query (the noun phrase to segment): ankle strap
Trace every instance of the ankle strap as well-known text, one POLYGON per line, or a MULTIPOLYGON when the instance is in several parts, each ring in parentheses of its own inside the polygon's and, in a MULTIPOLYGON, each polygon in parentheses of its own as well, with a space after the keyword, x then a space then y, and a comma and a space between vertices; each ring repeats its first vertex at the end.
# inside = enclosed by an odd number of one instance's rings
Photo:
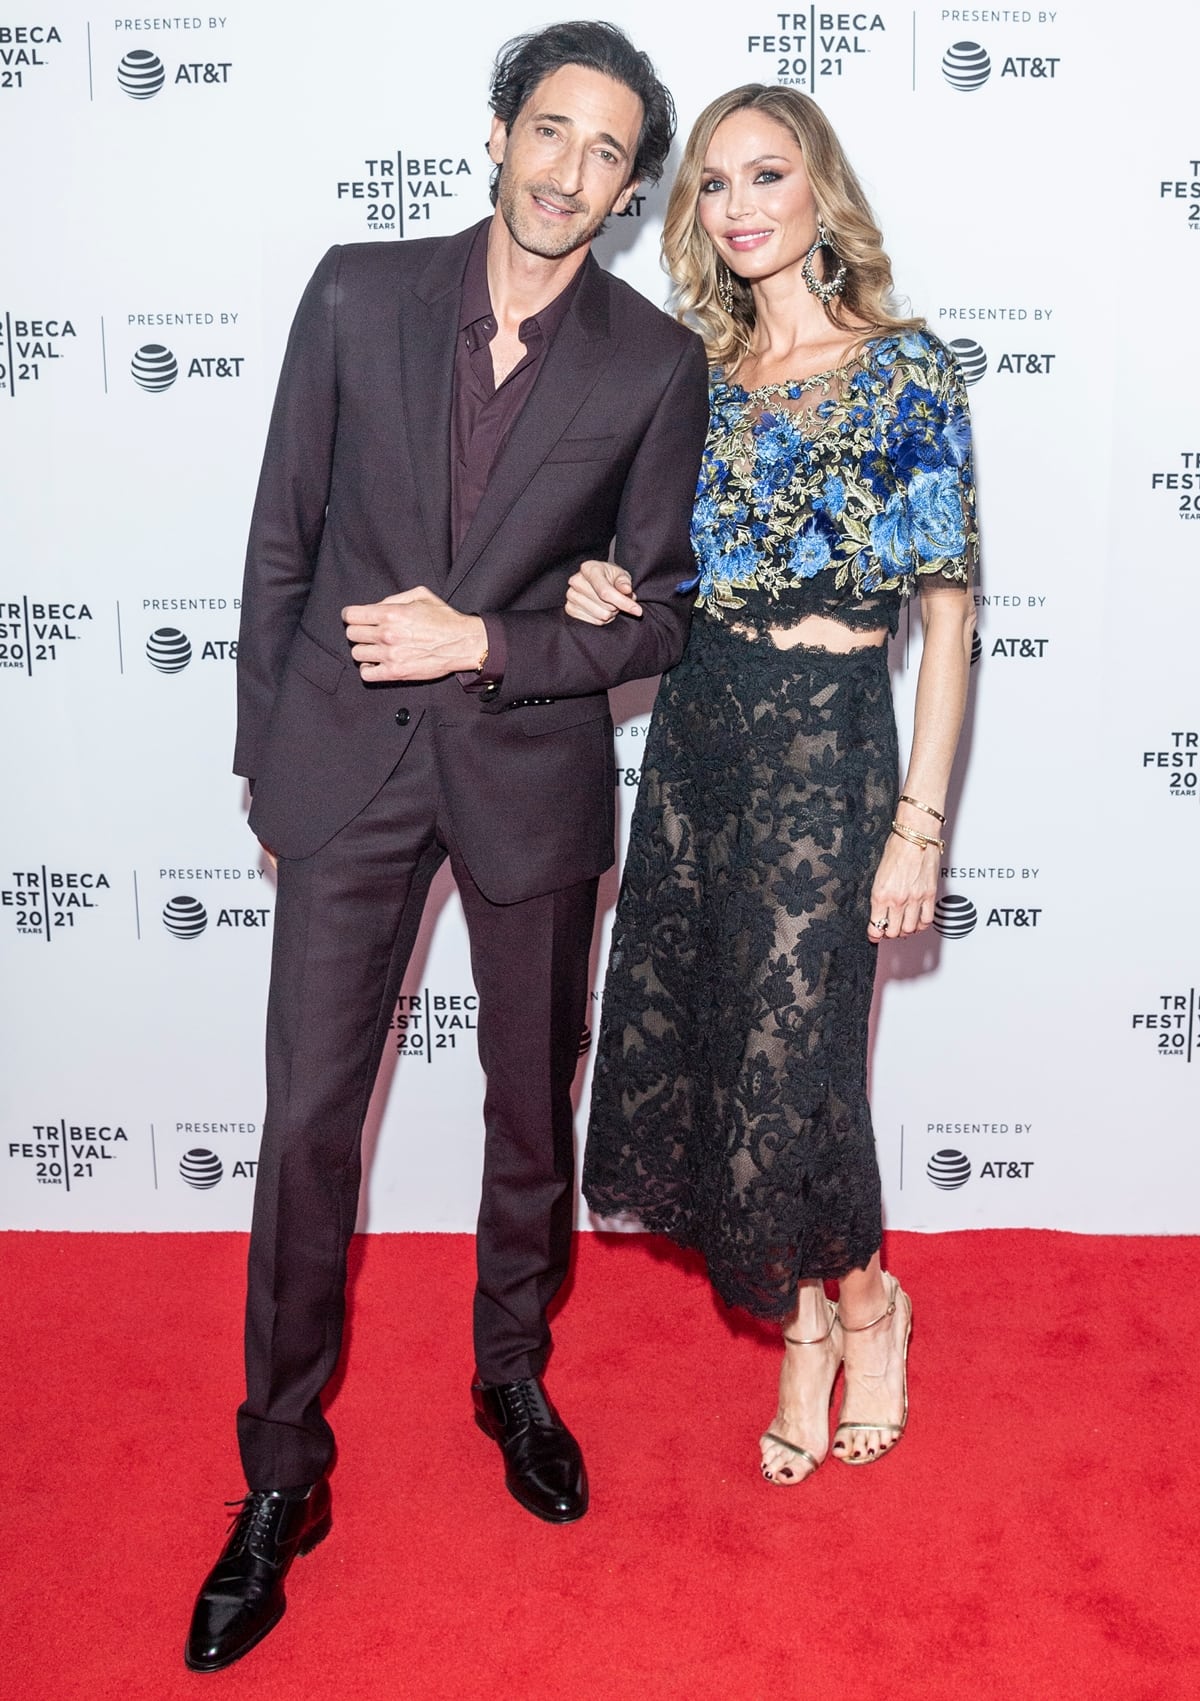
POLYGON ((889 1318, 895 1313, 900 1288, 899 1283, 895 1278, 891 1278, 893 1283, 890 1302, 883 1312, 866 1324, 852 1326, 845 1324, 840 1315, 840 1311, 835 1311, 835 1321, 840 1325, 844 1332, 863 1332, 875 1326, 889 1318))

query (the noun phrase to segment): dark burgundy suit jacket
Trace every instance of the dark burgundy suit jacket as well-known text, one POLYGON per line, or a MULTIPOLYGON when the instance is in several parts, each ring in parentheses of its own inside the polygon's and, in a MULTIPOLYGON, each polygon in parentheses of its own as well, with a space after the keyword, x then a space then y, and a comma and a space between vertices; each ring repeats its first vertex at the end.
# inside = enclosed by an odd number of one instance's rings
POLYGON ((254 782, 250 824, 263 842, 288 858, 311 855, 366 806, 394 770, 423 716, 430 718, 444 794, 471 877, 492 901, 513 903, 599 874, 613 861, 613 746, 606 688, 671 667, 685 647, 691 603, 675 586, 694 575, 688 522, 707 420, 707 372, 701 342, 588 257, 578 289, 458 552, 450 543, 450 409, 461 284, 473 229, 449 238, 332 248, 300 301, 284 362, 251 526, 238 651, 239 711, 235 770, 254 782), (502 684, 471 694, 455 678, 419 684, 364 685, 350 655, 340 611, 421 584, 501 630, 508 657, 502 684), (601 628, 570 621, 562 611, 567 579, 584 558, 605 558, 615 538, 615 558, 631 572, 645 613, 601 628))

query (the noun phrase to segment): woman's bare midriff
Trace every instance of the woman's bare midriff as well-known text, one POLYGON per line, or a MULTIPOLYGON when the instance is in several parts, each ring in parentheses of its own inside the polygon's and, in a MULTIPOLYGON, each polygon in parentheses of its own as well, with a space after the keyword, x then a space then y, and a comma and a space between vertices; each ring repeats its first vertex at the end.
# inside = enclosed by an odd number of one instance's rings
MULTIPOLYGON (((887 628, 868 631, 859 631, 828 617, 808 614, 793 626, 769 628, 767 634, 776 649, 785 650, 803 646, 822 649, 834 653, 848 653, 863 648, 878 647, 886 643, 889 635, 887 628)), ((746 626, 734 625, 731 629, 742 637, 756 638, 760 635, 746 626)))

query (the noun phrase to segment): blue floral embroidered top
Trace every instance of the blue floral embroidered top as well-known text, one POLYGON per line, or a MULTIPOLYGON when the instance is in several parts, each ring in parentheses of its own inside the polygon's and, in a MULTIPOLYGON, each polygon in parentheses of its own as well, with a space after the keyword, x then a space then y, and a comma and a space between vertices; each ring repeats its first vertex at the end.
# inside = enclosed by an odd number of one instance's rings
POLYGON ((978 551, 970 423, 963 379, 950 350, 929 332, 916 331, 871 338, 848 366, 805 379, 747 390, 715 373, 710 390, 710 422, 691 525, 698 577, 679 589, 696 589, 698 608, 758 633, 817 613, 859 629, 898 628, 900 605, 919 586, 966 586, 974 577, 978 551))

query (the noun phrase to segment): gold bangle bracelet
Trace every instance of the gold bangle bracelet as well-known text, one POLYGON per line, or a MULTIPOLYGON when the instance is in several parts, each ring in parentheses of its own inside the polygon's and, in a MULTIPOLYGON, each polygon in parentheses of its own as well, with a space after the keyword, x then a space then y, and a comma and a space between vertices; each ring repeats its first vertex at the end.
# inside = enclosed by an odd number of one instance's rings
POLYGON ((894 820, 890 830, 905 840, 918 846, 922 849, 935 848, 943 855, 945 851, 945 840, 921 834, 894 820))
POLYGON ((908 794, 900 794, 899 802, 907 804, 931 816, 940 824, 945 825, 946 816, 927 804, 922 803, 908 794))

